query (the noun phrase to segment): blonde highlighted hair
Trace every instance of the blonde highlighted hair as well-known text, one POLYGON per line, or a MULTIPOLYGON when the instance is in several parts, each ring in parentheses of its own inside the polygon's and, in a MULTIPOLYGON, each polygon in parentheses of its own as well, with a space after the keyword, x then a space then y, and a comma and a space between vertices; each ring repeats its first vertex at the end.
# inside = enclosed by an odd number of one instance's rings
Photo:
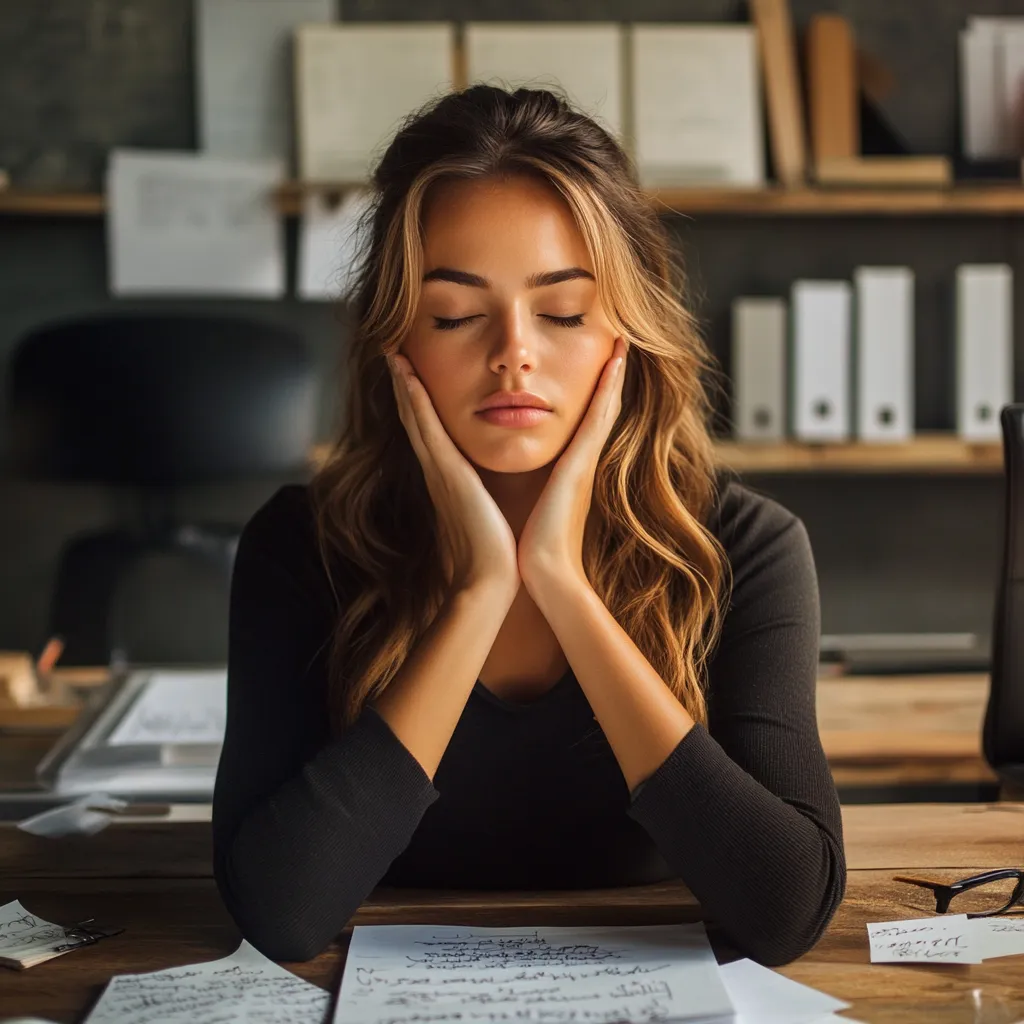
POLYGON ((547 181, 568 205, 592 258, 600 301, 615 330, 630 339, 621 411, 598 464, 583 554, 585 574, 608 609, 695 720, 706 725, 706 664, 720 634, 732 580, 727 554, 706 524, 718 498, 707 379, 717 371, 682 297, 686 280, 666 228, 640 186, 629 157, 603 128, 552 91, 476 85, 432 101, 405 121, 372 174, 372 201, 361 226, 367 238, 351 297, 356 320, 348 360, 345 417, 340 435, 310 484, 320 553, 339 607, 329 658, 331 726, 341 732, 385 689, 443 604, 446 582, 436 540, 437 520, 418 460, 398 415, 385 356, 397 350, 415 317, 423 272, 422 209, 432 185, 438 182, 529 175, 547 181))

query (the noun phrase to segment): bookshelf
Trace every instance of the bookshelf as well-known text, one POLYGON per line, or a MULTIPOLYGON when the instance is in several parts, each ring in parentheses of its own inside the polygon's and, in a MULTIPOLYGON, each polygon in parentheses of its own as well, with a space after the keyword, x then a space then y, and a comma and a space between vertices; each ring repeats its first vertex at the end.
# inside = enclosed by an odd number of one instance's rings
MULTIPOLYGON (((845 217, 863 215, 903 217, 908 216, 991 216, 1024 215, 1024 184, 925 189, 850 189, 810 188, 789 190, 780 188, 748 189, 648 189, 651 202, 666 213, 759 216, 845 217)), ((40 192, 13 189, 0 191, 0 216, 50 216, 87 217, 103 215, 107 206, 102 193, 40 192)), ((338 192, 353 186, 342 183, 305 184, 294 182, 279 189, 276 200, 283 215, 294 216, 300 212, 302 195, 308 191, 338 192)))
MULTIPOLYGON (((1001 442, 983 443, 966 442, 955 435, 942 433, 923 433, 906 443, 863 443, 857 442, 815 445, 796 442, 770 443, 743 443, 722 439, 716 442, 716 453, 723 464, 741 473, 794 473, 828 471, 844 473, 914 473, 1001 474, 1004 468, 1001 442)), ((330 448, 330 444, 317 444, 310 452, 311 468, 316 469, 321 465, 330 448)))

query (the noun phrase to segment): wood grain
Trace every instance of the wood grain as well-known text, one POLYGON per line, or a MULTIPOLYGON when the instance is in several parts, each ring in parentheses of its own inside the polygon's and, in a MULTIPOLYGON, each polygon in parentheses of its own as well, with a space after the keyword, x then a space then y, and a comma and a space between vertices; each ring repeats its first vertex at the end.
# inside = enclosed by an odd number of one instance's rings
MULTIPOLYGON (((33 968, 4 974, 3 1012, 41 1015, 63 1024, 82 1019, 112 974, 154 970, 224 957, 236 949, 240 934, 221 903, 212 880, 205 879, 122 880, 66 880, 58 884, 30 880, 0 892, 0 902, 18 898, 32 912, 64 924, 94 915, 99 923, 123 925, 126 932, 33 968)), ((865 924, 908 916, 907 887, 892 881, 888 871, 851 871, 845 900, 822 939, 811 952, 779 970, 785 975, 853 1004, 845 1014, 869 1024, 898 1024, 1019 1019, 1013 1016, 985 1018, 965 1015, 972 1002, 1019 1013, 1024 1010, 1024 956, 1002 958, 979 965, 870 965, 865 924)), ((332 991, 339 984, 352 926, 393 923, 462 923, 491 926, 535 924, 647 924, 694 920, 694 909, 677 890, 645 886, 634 889, 538 894, 538 901, 519 893, 445 894, 391 890, 364 904, 329 949, 311 961, 285 964, 295 974, 332 991)), ((708 932, 721 962, 740 954, 711 925, 708 932)), ((965 865, 959 872, 968 875, 980 865, 965 865)))

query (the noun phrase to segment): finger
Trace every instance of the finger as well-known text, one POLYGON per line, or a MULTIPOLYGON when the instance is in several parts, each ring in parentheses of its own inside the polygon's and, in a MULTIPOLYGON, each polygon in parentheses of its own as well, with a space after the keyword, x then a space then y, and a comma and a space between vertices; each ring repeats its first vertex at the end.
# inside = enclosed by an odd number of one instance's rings
POLYGON ((428 465, 423 461, 431 458, 422 437, 417 417, 411 401, 410 389, 406 383, 405 373, 400 369, 397 362, 389 357, 388 363, 392 373, 392 384, 400 419, 405 429, 415 453, 425 471, 428 465))

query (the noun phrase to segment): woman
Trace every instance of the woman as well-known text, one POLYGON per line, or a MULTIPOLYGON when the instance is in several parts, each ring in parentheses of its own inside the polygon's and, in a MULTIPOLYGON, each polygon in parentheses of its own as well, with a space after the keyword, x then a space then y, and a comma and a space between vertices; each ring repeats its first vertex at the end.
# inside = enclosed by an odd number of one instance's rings
POLYGON ((711 361, 679 297, 683 283, 666 230, 639 188, 627 155, 603 129, 550 92, 475 86, 431 103, 400 130, 375 170, 371 234, 357 280, 346 424, 332 455, 309 486, 284 486, 249 521, 239 544, 231 597, 227 731, 214 794, 215 876, 225 904, 250 942, 276 960, 306 960, 324 950, 375 886, 589 888, 684 879, 708 918, 741 951, 767 965, 788 962, 815 944, 843 896, 845 869, 838 801, 817 732, 814 710, 820 610, 807 531, 792 513, 715 471, 703 377, 711 361), (517 395, 540 407, 510 412, 517 395))

